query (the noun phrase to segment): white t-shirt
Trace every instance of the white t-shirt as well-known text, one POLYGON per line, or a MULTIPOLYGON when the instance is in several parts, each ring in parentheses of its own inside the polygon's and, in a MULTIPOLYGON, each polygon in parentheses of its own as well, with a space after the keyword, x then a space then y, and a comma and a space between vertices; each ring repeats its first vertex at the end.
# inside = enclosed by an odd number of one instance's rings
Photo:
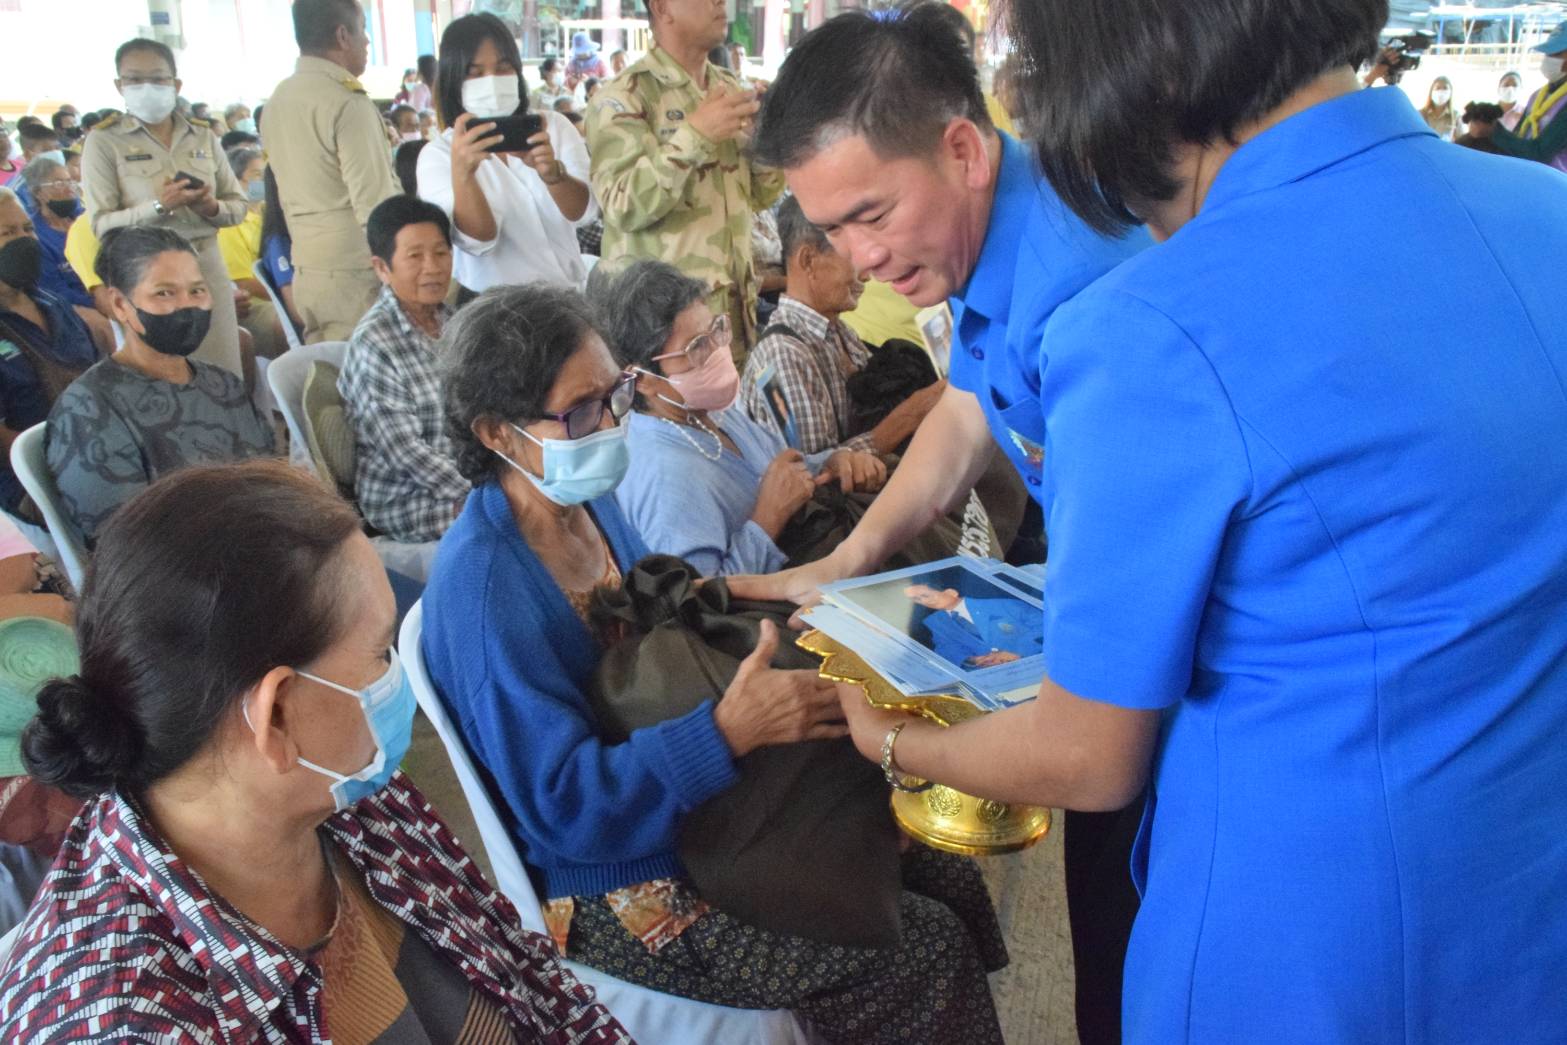
MULTIPOLYGON (((582 289, 588 272, 574 230, 597 219, 600 207, 591 194, 585 212, 574 222, 566 219, 537 172, 516 156, 490 156, 478 167, 477 180, 496 219, 496 238, 484 242, 464 234, 453 222, 454 276, 465 287, 479 293, 493 286, 542 282, 582 289)), ((417 167, 418 196, 452 214, 454 200, 450 148, 453 131, 449 128, 420 151, 417 167)), ((544 125, 557 158, 570 176, 589 184, 590 162, 585 140, 568 119, 558 113, 544 112, 544 125)))

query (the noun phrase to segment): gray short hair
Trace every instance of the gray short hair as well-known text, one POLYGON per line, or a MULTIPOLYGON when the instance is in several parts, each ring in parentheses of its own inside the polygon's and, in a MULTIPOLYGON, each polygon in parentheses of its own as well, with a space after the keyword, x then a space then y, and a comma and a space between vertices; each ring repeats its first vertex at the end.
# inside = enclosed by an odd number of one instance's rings
POLYGON ((241 111, 251 112, 251 108, 243 103, 235 102, 227 106, 224 111, 224 121, 232 126, 235 114, 241 111))
POLYGON ((777 219, 784 266, 787 272, 795 252, 802 246, 809 246, 821 253, 832 253, 834 249, 824 232, 806 217, 796 197, 791 194, 785 197, 779 206, 777 219))
POLYGON ((542 284, 494 287, 464 307, 448 324, 441 342, 446 429, 453 440, 459 472, 475 484, 489 480, 504 463, 480 442, 473 430, 474 422, 491 419, 525 424, 540 418, 563 366, 591 334, 603 335, 592 311, 580 293, 542 284))
POLYGON ((228 150, 226 154, 228 162, 236 178, 242 178, 245 170, 252 162, 265 156, 264 150, 258 145, 246 144, 236 146, 228 150))
POLYGON ((608 333, 608 342, 618 364, 625 367, 651 368, 652 357, 659 354, 668 339, 681 312, 707 296, 707 286, 700 281, 685 275, 667 262, 639 259, 617 277, 591 280, 589 288, 589 297, 599 314, 608 333))
POLYGON ((31 160, 22 170, 21 175, 30 193, 36 196, 39 189, 54 173, 65 169, 64 165, 58 161, 48 157, 40 155, 31 160))

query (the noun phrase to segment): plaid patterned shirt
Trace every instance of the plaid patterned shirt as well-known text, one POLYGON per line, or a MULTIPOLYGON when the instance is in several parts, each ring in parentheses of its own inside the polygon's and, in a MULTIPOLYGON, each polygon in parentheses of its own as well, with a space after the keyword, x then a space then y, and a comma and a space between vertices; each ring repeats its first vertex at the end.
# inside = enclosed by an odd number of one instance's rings
MULTIPOLYGON (((355 438, 356 458, 355 495, 367 522, 396 540, 414 542, 440 539, 453 520, 470 485, 458 472, 450 439, 446 433, 436 356, 437 343, 409 319, 389 286, 383 286, 379 298, 352 333, 338 385, 355 438)), ((443 303, 436 312, 443 327, 453 313, 443 303)))
MULTIPOLYGON (((226 904, 159 838, 133 803, 112 792, 88 803, 77 818, 0 977, 0 1039, 10 1043, 105 1040, 176 1043, 304 1043, 330 1041, 321 968, 313 957, 284 945, 226 904)), ((524 931, 508 901, 493 890, 408 778, 399 772, 386 788, 326 822, 324 831, 363 879, 370 895, 504 1010, 519 1040, 563 1043, 630 1043, 630 1037, 562 965, 548 938, 524 931)))
POLYGON ((808 455, 835 448, 874 452, 874 443, 868 432, 854 432, 854 411, 847 388, 847 379, 868 365, 871 354, 858 335, 840 320, 831 321, 797 300, 783 294, 768 326, 784 325, 798 337, 778 332, 762 338, 748 358, 742 383, 741 402, 748 415, 770 431, 779 432, 777 421, 756 380, 769 367, 774 367, 777 386, 783 393, 799 442, 797 449, 808 455))

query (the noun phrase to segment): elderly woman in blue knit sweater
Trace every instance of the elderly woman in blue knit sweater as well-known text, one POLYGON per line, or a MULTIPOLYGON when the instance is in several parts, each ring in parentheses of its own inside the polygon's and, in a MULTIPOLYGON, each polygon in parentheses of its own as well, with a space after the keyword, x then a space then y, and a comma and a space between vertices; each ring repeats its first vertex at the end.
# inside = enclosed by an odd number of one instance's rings
POLYGON ((627 422, 632 466, 615 499, 652 550, 684 559, 705 576, 772 573, 784 567, 789 555, 775 543, 788 522, 822 484, 835 481, 846 491, 877 492, 886 481, 887 468, 877 455, 842 447, 805 455, 788 447, 778 433, 753 421, 743 409, 733 409, 741 381, 732 357, 727 317, 715 317, 705 303, 710 289, 664 262, 645 260, 634 263, 616 278, 595 277, 589 294, 610 332, 609 341, 619 363, 637 376, 636 411, 627 422))
POLYGON ((777 636, 771 625, 720 700, 611 744, 601 740, 584 690, 612 636, 598 632, 587 611, 596 587, 613 584, 648 550, 611 496, 627 467, 624 420, 631 406, 633 378, 616 364, 584 300, 573 292, 537 285, 491 289, 460 312, 446 331, 446 410, 460 468, 475 488, 441 544, 425 598, 424 652, 434 682, 473 755, 486 771, 514 839, 545 899, 545 921, 569 958, 657 990, 736 1007, 795 1009, 835 1042, 999 1043, 1000 1035, 984 972, 1006 960, 984 887, 970 861, 922 850, 906 865, 899 946, 885 950, 856 950, 768 932, 711 908, 690 886, 676 853, 676 835, 685 814, 737 782, 736 759, 761 746, 844 735, 836 693, 809 672, 776 671, 768 666, 777 636))

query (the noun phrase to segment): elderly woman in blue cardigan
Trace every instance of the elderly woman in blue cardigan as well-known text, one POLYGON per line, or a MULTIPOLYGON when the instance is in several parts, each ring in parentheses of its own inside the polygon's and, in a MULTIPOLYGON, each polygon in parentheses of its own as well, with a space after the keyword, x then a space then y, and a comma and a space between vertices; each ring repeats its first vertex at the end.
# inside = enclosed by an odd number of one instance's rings
POLYGON ((690 886, 676 853, 676 834, 686 813, 736 783, 736 759, 757 747, 844 735, 836 693, 812 674, 768 667, 777 636, 771 625, 722 698, 612 744, 602 741, 584 690, 612 636, 597 631, 587 611, 597 587, 614 584, 648 551, 611 496, 627 469, 624 426, 635 380, 616 364, 584 300, 572 292, 540 285, 492 289, 461 311, 446 332, 446 410, 461 469, 475 488, 440 547, 425 598, 424 652, 436 687, 489 780, 515 842, 543 892, 546 923, 568 957, 656 990, 737 1007, 795 1009, 836 1042, 999 1043, 1000 1033, 984 973, 1006 961, 987 896, 971 862, 925 851, 906 867, 899 946, 884 950, 842 948, 761 930, 714 909, 690 886))

